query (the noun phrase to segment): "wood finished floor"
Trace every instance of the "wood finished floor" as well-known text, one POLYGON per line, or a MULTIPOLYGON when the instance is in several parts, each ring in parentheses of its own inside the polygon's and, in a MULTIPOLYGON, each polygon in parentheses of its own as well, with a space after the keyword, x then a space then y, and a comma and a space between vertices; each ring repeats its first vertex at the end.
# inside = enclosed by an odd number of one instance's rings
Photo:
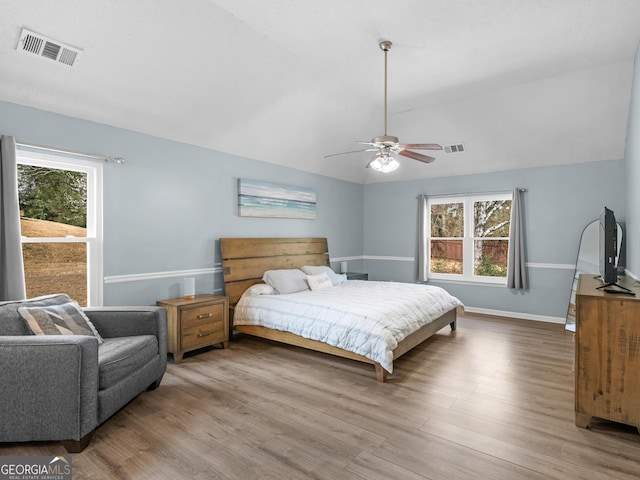
MULTIPOLYGON (((446 328, 396 362, 395 372, 384 385, 376 381, 373 366, 246 337, 231 343, 227 350, 215 349, 186 357, 180 365, 170 363, 160 389, 141 395, 95 431, 90 447, 73 457, 73 479, 326 479, 337 480, 580 479, 599 480, 640 478, 640 436, 635 428, 602 421, 585 430, 574 426, 573 342, 560 325, 466 314, 455 333, 446 328)), ((0 444, 0 455, 56 455, 67 454, 59 443, 33 443, 25 444, 0 444)))

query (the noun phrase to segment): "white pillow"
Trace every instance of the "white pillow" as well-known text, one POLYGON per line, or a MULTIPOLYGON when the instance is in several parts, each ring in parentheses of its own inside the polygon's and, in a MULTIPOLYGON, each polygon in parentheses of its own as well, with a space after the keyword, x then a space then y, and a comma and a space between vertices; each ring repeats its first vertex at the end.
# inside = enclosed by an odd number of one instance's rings
POLYGON ((273 287, 263 283, 259 283, 261 284, 256 284, 248 288, 243 295, 253 296, 264 295, 272 295, 276 293, 273 287))
POLYGON ((266 271, 263 276, 263 281, 272 287, 279 294, 287 294, 307 290, 309 289, 305 273, 298 269, 280 269, 266 271))
POLYGON ((347 281, 346 275, 342 274, 336 274, 330 267, 326 266, 303 266, 302 269, 303 272, 308 275, 318 275, 322 273, 326 273, 329 278, 333 286, 339 285, 347 281))
POLYGON ((306 279, 312 291, 317 291, 327 289, 333 287, 331 281, 326 273, 322 273, 317 275, 307 275, 306 279))

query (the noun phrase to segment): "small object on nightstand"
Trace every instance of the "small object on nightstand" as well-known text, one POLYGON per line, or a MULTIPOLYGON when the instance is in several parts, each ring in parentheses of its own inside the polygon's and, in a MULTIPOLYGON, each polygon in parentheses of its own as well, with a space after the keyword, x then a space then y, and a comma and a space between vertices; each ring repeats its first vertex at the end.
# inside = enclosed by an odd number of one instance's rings
POLYGON ((181 362, 184 353, 205 347, 220 344, 226 349, 229 337, 228 297, 219 295, 205 294, 196 295, 192 298, 180 298, 157 301, 156 305, 167 308, 167 322, 168 352, 172 353, 176 364, 181 362))
POLYGON ((349 272, 345 272, 348 280, 368 280, 368 275, 367 273, 349 272))
POLYGON ((195 297, 195 278, 191 277, 188 277, 183 279, 183 297, 186 299, 194 299, 195 297))

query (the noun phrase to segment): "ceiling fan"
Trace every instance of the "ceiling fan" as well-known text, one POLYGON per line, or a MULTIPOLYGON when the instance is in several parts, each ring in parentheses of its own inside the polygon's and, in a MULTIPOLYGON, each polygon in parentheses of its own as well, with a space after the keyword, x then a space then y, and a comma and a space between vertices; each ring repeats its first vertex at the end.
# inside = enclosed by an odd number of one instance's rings
POLYGON ((383 41, 378 45, 384 51, 384 135, 375 137, 369 142, 360 141, 356 142, 369 146, 369 148, 351 151, 328 155, 323 158, 365 151, 377 152, 366 166, 383 173, 387 173, 397 169, 400 165, 395 156, 399 155, 426 163, 432 163, 436 158, 412 151, 413 150, 442 150, 442 146, 433 143, 425 144, 400 144, 398 137, 387 135, 387 54, 393 44, 389 41, 383 41))

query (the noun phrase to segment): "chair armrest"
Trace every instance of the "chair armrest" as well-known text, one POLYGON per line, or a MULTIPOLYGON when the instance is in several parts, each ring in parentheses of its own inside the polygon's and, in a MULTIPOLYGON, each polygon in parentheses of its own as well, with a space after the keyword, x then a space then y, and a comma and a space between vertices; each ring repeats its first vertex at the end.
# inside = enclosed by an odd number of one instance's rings
POLYGON ((167 312, 164 307, 150 306, 111 306, 107 307, 89 307, 82 309, 102 336, 106 338, 141 335, 156 335, 158 342, 162 372, 166 368, 167 348, 167 312))
POLYGON ((86 336, 30 336, 0 336, 0 415, 0 441, 79 440, 93 430, 98 424, 98 345, 96 337, 86 336))
POLYGON ((89 307, 82 309, 101 335, 105 338, 141 335, 154 335, 158 337, 164 335, 166 338, 167 324, 167 318, 166 309, 162 307, 150 306, 114 306, 112 307, 89 307))

